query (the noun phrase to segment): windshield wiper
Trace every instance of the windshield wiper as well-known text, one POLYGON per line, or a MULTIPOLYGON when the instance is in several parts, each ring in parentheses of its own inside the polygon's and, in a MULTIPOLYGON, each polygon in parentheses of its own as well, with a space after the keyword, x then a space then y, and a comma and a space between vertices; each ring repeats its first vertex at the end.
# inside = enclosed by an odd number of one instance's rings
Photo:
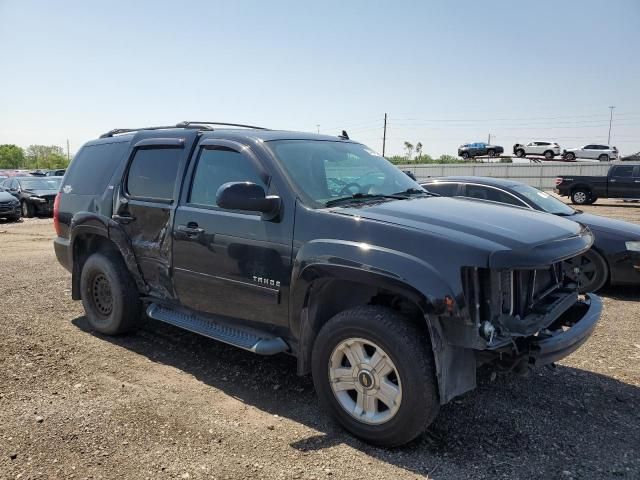
POLYGON ((352 195, 347 197, 342 197, 330 200, 325 203, 325 207, 329 207, 344 203, 364 201, 374 199, 376 200, 381 199, 389 199, 404 200, 408 198, 407 196, 396 194, 389 195, 381 194, 356 193, 352 195))
POLYGON ((418 195, 439 196, 439 195, 428 191, 423 189, 413 188, 408 188, 407 190, 400 192, 392 194, 395 195, 400 195, 407 196, 418 195))

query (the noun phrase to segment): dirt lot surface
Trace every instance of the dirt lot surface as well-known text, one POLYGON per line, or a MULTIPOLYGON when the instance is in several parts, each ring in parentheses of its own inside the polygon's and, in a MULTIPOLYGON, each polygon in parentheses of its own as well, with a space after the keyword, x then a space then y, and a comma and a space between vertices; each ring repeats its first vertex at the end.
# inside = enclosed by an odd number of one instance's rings
MULTIPOLYGON (((262 358, 168 326, 149 324, 132 336, 109 338, 91 332, 79 303, 70 300, 70 275, 56 262, 52 249, 52 227, 50 219, 30 219, 17 224, 0 223, 0 478, 211 478, 392 479, 427 478, 442 479, 481 478, 640 478, 640 288, 614 288, 603 292, 605 312, 592 339, 552 371, 543 367, 525 379, 482 370, 477 389, 446 406, 427 433, 408 446, 392 450, 373 448, 348 436, 319 409, 310 379, 296 377, 294 359, 284 356, 262 358)), ((640 205, 601 201, 586 210, 640 223, 640 205)))

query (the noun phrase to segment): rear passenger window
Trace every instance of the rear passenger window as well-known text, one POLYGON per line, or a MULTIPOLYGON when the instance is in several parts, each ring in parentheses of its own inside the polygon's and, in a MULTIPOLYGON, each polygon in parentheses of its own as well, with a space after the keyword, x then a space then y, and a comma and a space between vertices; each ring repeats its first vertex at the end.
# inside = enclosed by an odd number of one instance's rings
POLYGON ((455 196, 457 192, 458 184, 452 183, 431 183, 423 186, 427 191, 438 194, 444 196, 455 196))
POLYGON ((216 194, 220 186, 228 182, 253 182, 267 189, 257 169, 249 157, 231 149, 221 147, 214 149, 202 149, 194 175, 188 203, 210 206, 217 206, 216 199, 216 194))
POLYGON ((612 175, 610 176, 619 177, 631 177, 633 173, 634 167, 635 166, 617 166, 613 168, 612 175))
POLYGON ((183 150, 179 148, 154 148, 148 149, 144 148, 137 150, 129 168, 127 183, 127 192, 132 196, 148 199, 163 200, 168 200, 172 199, 180 160, 183 150))
POLYGON ((98 194, 103 192, 129 147, 130 143, 128 141, 90 145, 84 146, 76 155, 67 171, 64 181, 63 188, 68 186, 70 193, 83 195, 94 194, 98 194))

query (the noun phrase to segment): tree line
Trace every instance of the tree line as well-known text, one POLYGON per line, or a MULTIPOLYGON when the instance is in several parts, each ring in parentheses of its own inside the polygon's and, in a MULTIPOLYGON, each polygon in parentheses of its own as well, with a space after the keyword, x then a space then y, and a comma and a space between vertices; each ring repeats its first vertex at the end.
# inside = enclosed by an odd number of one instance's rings
POLYGON ((53 145, 49 146, 45 145, 31 145, 25 149, 13 144, 2 144, 0 147, 0 169, 25 169, 29 170, 42 169, 54 169, 65 168, 69 165, 69 160, 62 147, 53 145))

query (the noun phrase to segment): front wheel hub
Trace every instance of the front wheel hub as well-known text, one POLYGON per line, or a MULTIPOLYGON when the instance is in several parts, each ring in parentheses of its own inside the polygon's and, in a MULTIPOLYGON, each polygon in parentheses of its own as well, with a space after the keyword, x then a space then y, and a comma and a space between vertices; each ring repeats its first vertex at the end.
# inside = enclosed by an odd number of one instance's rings
POLYGON ((349 338, 336 346, 331 355, 329 362, 329 381, 335 397, 341 407, 351 416, 359 421, 369 424, 379 424, 386 423, 394 417, 400 408, 402 397, 402 387, 397 367, 387 353, 379 346, 372 341, 360 338, 349 338))

